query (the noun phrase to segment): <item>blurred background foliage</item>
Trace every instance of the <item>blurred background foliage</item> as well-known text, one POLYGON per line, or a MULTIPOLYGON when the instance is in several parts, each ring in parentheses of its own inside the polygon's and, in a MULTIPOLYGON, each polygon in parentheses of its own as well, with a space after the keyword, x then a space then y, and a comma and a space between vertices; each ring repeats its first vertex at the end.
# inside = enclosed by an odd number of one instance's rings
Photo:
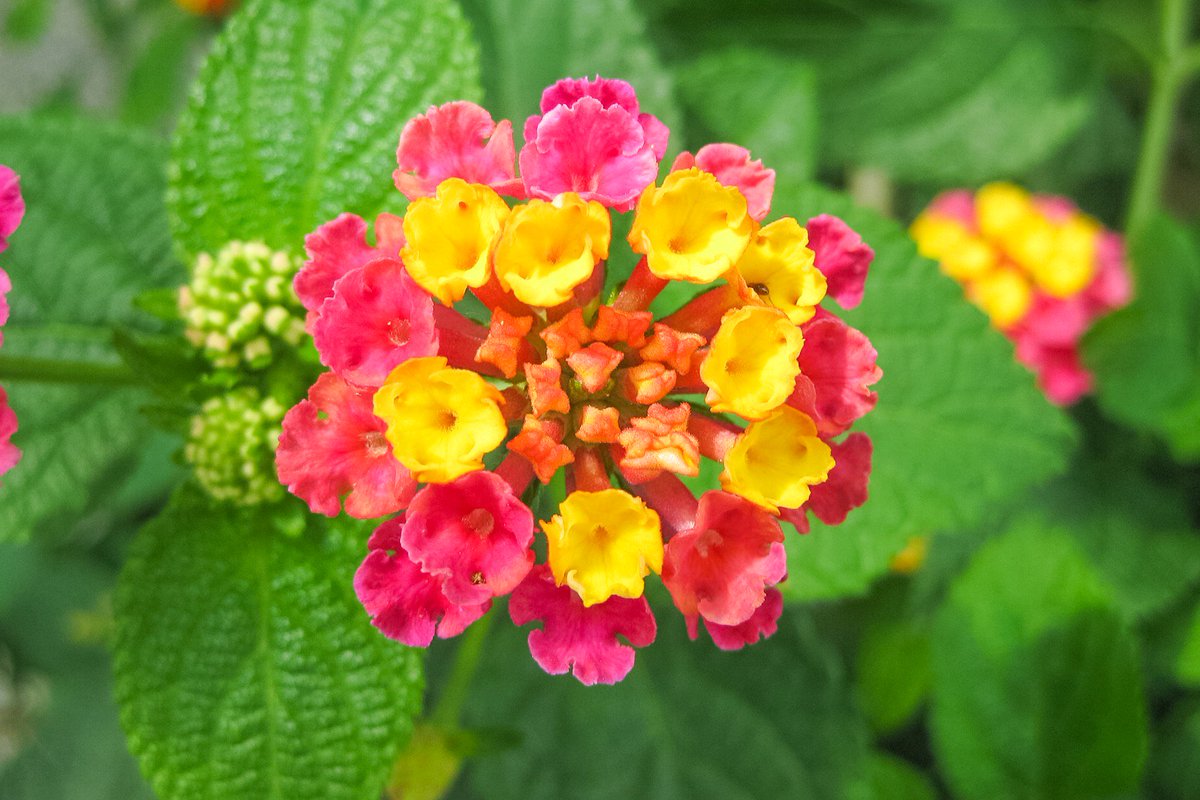
MULTIPOLYGON (((644 106, 672 126, 672 154, 711 141, 738 141, 779 172, 778 211, 843 214, 880 253, 865 306, 847 319, 872 333, 886 374, 872 434, 889 448, 875 471, 875 498, 840 528, 791 539, 791 601, 775 638, 737 654, 720 654, 667 623, 624 684, 590 689, 544 675, 529 661, 521 632, 501 623, 489 631, 471 692, 456 698, 461 643, 439 641, 427 658, 432 715, 392 775, 391 794, 412 798, 668 797, 957 798, 1194 798, 1200 795, 1200 97, 1189 79, 1200 67, 1195 16, 1188 0, 721 0, 462 0, 478 54, 463 32, 408 48, 404 63, 374 64, 384 87, 349 98, 333 122, 358 160, 310 195, 290 197, 288 187, 328 162, 313 146, 310 161, 272 160, 247 202, 279 209, 266 235, 284 247, 344 205, 362 213, 403 204, 360 176, 390 173, 391 130, 445 92, 480 98, 497 118, 525 119, 543 87, 560 76, 599 73, 632 81, 644 106), (940 190, 1001 179, 1070 198, 1114 229, 1130 229, 1138 298, 1091 335, 1085 355, 1098 374, 1097 395, 1060 416, 996 363, 1009 347, 903 239, 902 227, 940 190), (955 345, 922 352, 936 336, 955 345)), ((245 224, 246 214, 219 199, 240 156, 224 149, 224 124, 237 113, 260 140, 293 121, 297 140, 314 134, 293 115, 252 116, 242 96, 270 85, 271 71, 231 43, 188 106, 188 87, 224 21, 160 0, 0 0, 0 161, 19 167, 31 188, 28 219, 5 258, 16 287, 4 355, 85 363, 106 391, 7 377, 27 458, 0 490, 0 799, 154 797, 128 752, 113 698, 114 585, 136 530, 158 514, 183 473, 173 460, 179 438, 148 426, 138 409, 164 403, 123 385, 130 370, 164 372, 172 356, 138 346, 163 326, 131 303, 136 294, 184 280, 182 259, 245 224), (182 112, 174 172, 167 178, 170 139, 182 112)), ((189 573, 162 570, 173 536, 203 536, 239 551, 237 529, 178 507, 134 546, 130 572, 152 592, 118 597, 117 606, 169 605, 189 573)), ((311 595, 358 609, 288 548, 255 541, 243 549, 311 595)), ((181 788, 160 777, 172 758, 144 750, 167 722, 150 715, 141 731, 143 766, 167 799, 232 795, 236 775, 181 788)), ((320 75, 322 40, 302 27, 257 32, 320 75)), ((181 594, 228 598, 230 620, 252 605, 236 575, 227 583, 198 583, 181 594)), ((393 58, 385 40, 408 35, 394 19, 360 55, 361 64, 393 58)), ((176 640, 145 636, 124 658, 166 659, 176 640)), ((280 650, 246 669, 302 665, 285 629, 280 650)), ((205 708, 203 673, 188 673, 176 702, 205 708)), ((378 649, 348 637, 320 644, 336 655, 378 649)), ((328 14, 386 6, 362 0, 330 0, 328 14)), ((404 715, 417 679, 384 695, 404 715)), ((219 559, 192 541, 179 557, 191 565, 219 559)), ((396 734, 389 721, 373 720, 372 743, 396 734)), ((161 685, 124 685, 158 703, 161 685)), ((323 767, 300 754, 297 774, 323 767)), ((347 783, 335 796, 371 796, 347 783)), ((302 620, 302 602, 278 612, 302 620)), ((198 632, 219 641, 219 625, 198 632)))

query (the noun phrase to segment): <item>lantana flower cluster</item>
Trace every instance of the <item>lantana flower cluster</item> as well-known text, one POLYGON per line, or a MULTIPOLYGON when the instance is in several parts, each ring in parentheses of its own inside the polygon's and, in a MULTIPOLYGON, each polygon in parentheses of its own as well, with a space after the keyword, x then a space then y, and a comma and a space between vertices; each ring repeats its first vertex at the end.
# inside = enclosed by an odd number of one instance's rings
POLYGON ((408 122, 399 142, 394 184, 410 201, 404 216, 380 215, 370 243, 365 219, 344 213, 306 239, 309 259, 294 282, 321 360, 329 369, 285 418, 276 460, 280 479, 316 513, 385 519, 371 537, 354 586, 374 624, 388 636, 415 647, 462 632, 504 595, 514 624, 541 623, 528 637, 533 658, 549 673, 572 672, 584 684, 617 682, 632 669, 636 649, 654 641, 657 623, 645 595, 647 578, 658 574, 695 639, 701 621, 719 648, 735 649, 774 633, 783 602, 776 585, 787 575, 782 518, 808 531, 807 512, 832 525, 865 500, 872 449, 866 434, 846 431, 877 402, 870 387, 881 375, 868 338, 819 305, 828 294, 847 307, 858 304, 873 252, 841 220, 823 215, 802 224, 788 216, 766 224, 775 175, 738 145, 718 144, 680 155, 659 183, 669 132, 659 119, 641 111, 633 88, 620 80, 563 79, 544 91, 539 112, 524 123, 524 146, 516 158, 511 123, 470 102, 447 102, 408 122), (722 489, 695 496, 683 479, 699 476, 705 458, 719 465, 722 489), (561 480, 566 496, 539 522, 525 498, 557 496, 537 489, 561 480), (627 276, 608 273, 622 258, 633 267, 627 276), (625 242, 614 237, 615 221, 629 225, 625 242), (681 301, 651 305, 667 289, 681 301))
POLYGON ((992 183, 975 192, 956 190, 940 194, 914 222, 910 231, 922 254, 939 262, 943 272, 963 284, 966 293, 1015 344, 1017 359, 1036 373, 1040 388, 1053 403, 1072 404, 1092 388, 1092 375, 1081 362, 1078 342, 1097 318, 1128 303, 1131 295, 1131 281, 1122 236, 1106 229, 1064 197, 1032 194, 1009 183, 992 183))
MULTIPOLYGON (((10 168, 0 163, 0 254, 8 248, 8 241, 20 224, 25 212, 25 205, 20 189, 18 175, 10 168)), ((0 386, 0 476, 16 466, 21 457, 21 451, 11 441, 18 428, 17 416, 9 404, 5 390, 0 386)), ((3 327, 9 316, 7 294, 12 288, 11 280, 5 270, 0 265, 0 345, 3 345, 3 327)))

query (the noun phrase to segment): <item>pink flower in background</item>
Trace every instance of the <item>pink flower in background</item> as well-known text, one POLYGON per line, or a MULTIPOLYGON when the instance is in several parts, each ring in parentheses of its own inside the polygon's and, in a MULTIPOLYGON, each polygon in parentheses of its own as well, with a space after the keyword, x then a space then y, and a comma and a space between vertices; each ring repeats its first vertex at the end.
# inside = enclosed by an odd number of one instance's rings
POLYGON ((0 386, 0 476, 12 469, 19 461, 21 457, 21 451, 11 442, 11 438, 17 430, 17 418, 15 413, 8 403, 7 395, 4 389, 0 386))
POLYGON ((1096 319, 1128 303, 1133 290, 1122 238, 1079 210, 1067 197, 1031 194, 1011 184, 995 182, 974 193, 960 189, 940 194, 914 222, 910 231, 922 254, 939 262, 943 271, 963 284, 967 294, 1015 344, 1016 358, 1036 374, 1039 387, 1051 402, 1064 406, 1075 402, 1092 389, 1092 376, 1080 357, 1079 342, 1096 319))
MULTIPOLYGON (((8 239, 16 230, 24 217, 25 205, 20 189, 18 175, 10 168, 0 163, 0 253, 6 250, 9 244, 8 239)), ((10 440, 18 428, 16 413, 9 405, 6 392, 0 386, 0 476, 13 468, 20 460, 22 453, 10 440)), ((3 344, 3 325, 7 323, 9 315, 7 294, 12 288, 11 280, 4 269, 0 267, 0 345, 3 344)))
POLYGON ((25 212, 25 206, 19 185, 19 177, 12 169, 0 163, 0 254, 8 247, 8 237, 14 233, 21 222, 25 212))
POLYGON ((497 124, 485 109, 469 101, 454 101, 434 108, 408 122, 402 132, 397 153, 398 166, 393 176, 396 187, 409 199, 433 195, 437 185, 447 178, 456 177, 471 183, 489 185, 500 194, 517 197, 524 197, 523 183, 515 177, 515 152, 511 122, 504 119, 497 124))

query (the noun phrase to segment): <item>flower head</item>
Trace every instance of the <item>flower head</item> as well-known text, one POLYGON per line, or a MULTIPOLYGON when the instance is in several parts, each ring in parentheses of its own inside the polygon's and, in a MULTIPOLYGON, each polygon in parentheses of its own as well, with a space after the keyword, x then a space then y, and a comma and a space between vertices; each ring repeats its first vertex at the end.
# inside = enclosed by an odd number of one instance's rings
POLYGON ((243 387, 207 400, 192 419, 184 451, 185 458, 194 468, 197 481, 215 499, 243 506, 257 505, 281 498, 283 493, 274 468, 275 452, 279 441, 281 423, 286 409, 271 397, 264 397, 254 388, 243 387))
POLYGON ((1129 302, 1130 278, 1120 237, 1105 230, 1096 220, 1082 213, 1066 198, 1035 195, 1009 183, 992 183, 973 193, 961 190, 941 194, 914 222, 910 231, 922 254, 939 262, 943 271, 963 284, 966 293, 1016 345, 1016 357, 1037 374, 1039 385, 1052 402, 1071 404, 1091 389, 1091 376, 1078 359, 1078 342, 1095 319, 1129 302))
POLYGON ((398 150, 397 186, 412 200, 403 219, 380 217, 372 246, 363 220, 343 215, 308 238, 310 259, 296 282, 322 362, 332 369, 286 417, 277 460, 281 479, 319 513, 394 514, 372 538, 354 585, 375 626, 411 646, 458 633, 506 593, 514 623, 542 622, 528 637, 532 656, 550 674, 570 672, 584 684, 620 681, 656 634, 645 585, 659 574, 694 636, 702 619, 717 647, 735 649, 772 634, 779 618, 786 559, 781 518, 806 527, 808 510, 832 525, 865 500, 871 440, 848 429, 875 404, 876 355, 867 338, 820 307, 827 293, 848 307, 861 297, 872 252, 848 226, 833 217, 767 220, 775 174, 738 145, 712 144, 684 157, 656 184, 668 133, 623 81, 566 78, 545 90, 539 113, 528 119, 516 177, 510 170, 511 131, 476 105, 459 102, 435 108, 407 125, 398 150), (719 472, 724 489, 696 495, 681 478, 698 479, 719 472), (630 214, 626 240, 612 241, 613 214, 630 214))
POLYGON ((0 163, 0 254, 8 247, 8 238, 14 233, 24 217, 25 209, 25 204, 20 190, 19 177, 12 169, 0 163))

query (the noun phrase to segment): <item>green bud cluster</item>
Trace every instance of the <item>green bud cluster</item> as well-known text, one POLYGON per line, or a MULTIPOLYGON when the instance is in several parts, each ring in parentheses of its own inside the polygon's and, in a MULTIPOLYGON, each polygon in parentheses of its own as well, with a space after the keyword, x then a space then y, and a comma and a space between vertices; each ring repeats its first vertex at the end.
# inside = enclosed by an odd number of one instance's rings
POLYGON ((295 350, 305 335, 304 323, 305 311, 291 286, 302 261, 283 252, 272 251, 262 243, 230 242, 214 258, 206 253, 199 256, 195 264, 190 284, 180 289, 179 308, 186 325, 185 335, 216 367, 232 369, 241 366, 254 370, 265 368, 285 350, 295 350))
POLYGON ((284 490, 276 475, 274 457, 286 409, 277 401, 250 387, 241 387, 206 401, 197 415, 193 417, 184 452, 185 459, 194 466, 197 479, 210 495, 216 499, 244 506, 258 505, 282 498, 284 490))

